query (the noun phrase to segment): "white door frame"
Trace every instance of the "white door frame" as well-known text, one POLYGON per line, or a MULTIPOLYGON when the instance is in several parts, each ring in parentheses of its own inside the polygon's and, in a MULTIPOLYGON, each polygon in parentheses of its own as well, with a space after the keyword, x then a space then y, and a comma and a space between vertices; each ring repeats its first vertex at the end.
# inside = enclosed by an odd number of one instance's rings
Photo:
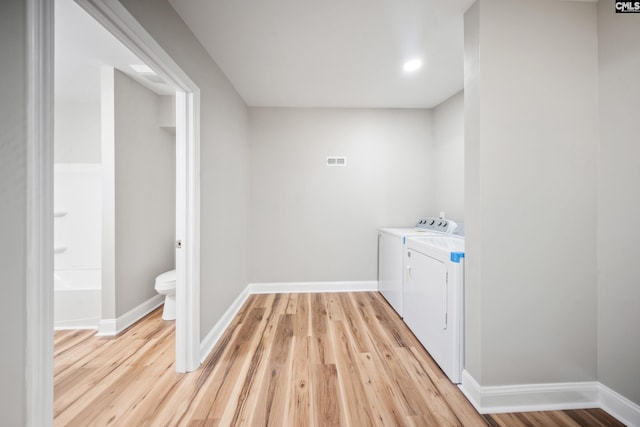
POLYGON ((176 248, 176 348, 176 370, 181 373, 196 370, 200 364, 200 308, 199 304, 200 278, 200 95, 198 87, 164 50, 117 0, 74 0, 145 63, 155 70, 171 85, 177 89, 176 98, 176 240, 181 242, 181 248, 176 248))
MULTIPOLYGON (((27 426, 49 426, 53 424, 53 125, 54 10, 52 0, 26 0, 27 68, 27 137, 26 141, 27 197, 26 322, 25 365, 25 421, 27 426)), ((80 5, 128 48, 159 73, 165 80, 178 89, 176 115, 176 238, 182 241, 182 249, 176 250, 177 271, 176 370, 180 372, 194 371, 200 364, 200 309, 199 305, 200 275, 200 95, 198 87, 117 0, 75 0, 80 5)))
POLYGON ((53 44, 54 38, 53 13, 53 2, 49 0, 26 0, 27 70, 27 135, 26 144, 27 204, 26 208, 27 240, 26 269, 26 318, 24 415, 25 425, 29 427, 49 426, 53 425, 53 65, 53 44))

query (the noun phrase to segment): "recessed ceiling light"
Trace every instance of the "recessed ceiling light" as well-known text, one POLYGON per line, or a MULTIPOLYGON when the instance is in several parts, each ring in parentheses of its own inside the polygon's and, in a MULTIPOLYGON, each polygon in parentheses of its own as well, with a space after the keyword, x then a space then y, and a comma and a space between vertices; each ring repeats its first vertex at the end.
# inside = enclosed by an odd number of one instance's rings
POLYGON ((422 65, 422 61, 419 59, 412 59, 414 60, 407 61, 404 65, 404 70, 407 72, 412 72, 418 70, 422 65))
POLYGON ((157 74, 150 67, 144 64, 133 64, 129 66, 138 73, 143 74, 157 74))

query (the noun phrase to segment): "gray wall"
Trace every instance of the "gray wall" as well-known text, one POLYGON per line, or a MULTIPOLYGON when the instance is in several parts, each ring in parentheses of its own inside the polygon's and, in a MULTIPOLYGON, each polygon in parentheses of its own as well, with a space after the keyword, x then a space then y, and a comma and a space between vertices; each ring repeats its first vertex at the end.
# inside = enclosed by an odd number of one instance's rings
POLYGON ((160 127, 161 97, 136 82, 122 72, 115 70, 114 88, 115 110, 115 294, 116 316, 120 316, 156 295, 154 288, 154 280, 157 275, 175 267, 175 163, 175 135, 160 127))
POLYGON ((467 369, 482 386, 566 382, 595 380, 597 372, 596 349, 597 294, 596 273, 597 149, 598 97, 596 7, 594 3, 544 1, 478 0, 465 19, 466 196, 465 200, 466 236, 468 259, 466 281, 467 369))
POLYGON ((598 378, 602 383, 636 403, 640 404, 640 313, 637 306, 640 299, 640 264, 637 259, 640 236, 640 198, 637 190, 640 179, 640 148, 637 123, 640 106, 640 87, 637 82, 640 71, 640 21, 637 15, 625 15, 615 14, 611 2, 601 1, 598 3, 600 127, 598 209, 599 222, 598 227, 598 378), (622 225, 620 229, 611 229, 611 224, 619 221, 622 225))
POLYGON ((483 331, 482 316, 482 266, 483 256, 481 245, 483 237, 481 211, 482 198, 480 176, 480 110, 480 89, 479 56, 480 52, 479 13, 479 4, 477 1, 464 15, 464 112, 465 122, 464 126, 465 142, 465 218, 465 307, 464 319, 465 346, 464 368, 482 385, 482 335, 483 331), (476 221, 472 220, 476 215, 476 221))
POLYGON ((464 222, 464 158, 465 154, 464 145, 464 92, 460 91, 433 109, 433 139, 432 168, 433 176, 431 180, 432 202, 433 209, 438 211, 434 215, 445 212, 446 217, 460 223, 464 222))
POLYGON ((3 425, 19 426, 25 423, 25 380, 24 375, 25 361, 26 307, 26 236, 26 110, 27 106, 26 81, 26 57, 27 50, 25 37, 26 7, 23 0, 6 0, 0 4, 0 74, 0 90, 2 94, 0 98, 0 234, 5 242, 12 243, 0 245, 0 266, 3 277, 1 282, 3 297, 0 302, 0 312, 4 315, 0 327, 0 335, 3 341, 3 348, 0 354, 0 412, 3 425))
POLYGON ((166 0, 123 0, 123 4, 201 89, 201 226, 201 336, 205 336, 246 286, 247 282, 247 251, 246 236, 248 191, 248 164, 247 107, 225 76, 166 0))
POLYGON ((250 282, 293 282, 377 280, 377 229, 386 226, 409 226, 429 212, 430 158, 432 132, 430 110, 383 110, 250 108, 251 171, 251 211, 249 224, 250 248, 249 256, 250 282), (347 156, 347 167, 326 167, 326 156, 347 156))
POLYGON ((54 163, 101 163, 101 122, 100 103, 60 102, 55 102, 54 151, 54 163))

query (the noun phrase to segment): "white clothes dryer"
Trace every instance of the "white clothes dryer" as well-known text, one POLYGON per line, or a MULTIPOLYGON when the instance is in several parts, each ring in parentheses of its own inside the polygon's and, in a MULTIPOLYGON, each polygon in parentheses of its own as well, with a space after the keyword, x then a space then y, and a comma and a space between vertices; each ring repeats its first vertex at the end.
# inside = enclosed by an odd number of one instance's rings
POLYGON ((404 279, 403 268, 403 248, 408 237, 425 236, 445 236, 451 234, 457 227, 456 222, 441 218, 425 218, 419 220, 413 228, 383 228, 379 230, 378 237, 378 290, 400 316, 404 317, 403 298, 403 283, 404 279))
POLYGON ((404 251, 405 274, 406 278, 404 285, 404 321, 436 362, 453 383, 460 383, 463 366, 463 349, 464 255, 464 238, 458 237, 411 237, 406 240, 404 251))

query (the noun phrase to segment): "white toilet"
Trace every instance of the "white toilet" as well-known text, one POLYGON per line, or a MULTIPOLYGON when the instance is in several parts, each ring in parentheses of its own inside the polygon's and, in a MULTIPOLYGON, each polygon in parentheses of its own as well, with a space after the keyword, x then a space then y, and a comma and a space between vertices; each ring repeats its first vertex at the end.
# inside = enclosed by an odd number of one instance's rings
POLYGON ((160 295, 165 295, 165 299, 162 319, 167 320, 175 320, 176 316, 176 270, 174 269, 161 274, 155 279, 155 289, 160 295))

